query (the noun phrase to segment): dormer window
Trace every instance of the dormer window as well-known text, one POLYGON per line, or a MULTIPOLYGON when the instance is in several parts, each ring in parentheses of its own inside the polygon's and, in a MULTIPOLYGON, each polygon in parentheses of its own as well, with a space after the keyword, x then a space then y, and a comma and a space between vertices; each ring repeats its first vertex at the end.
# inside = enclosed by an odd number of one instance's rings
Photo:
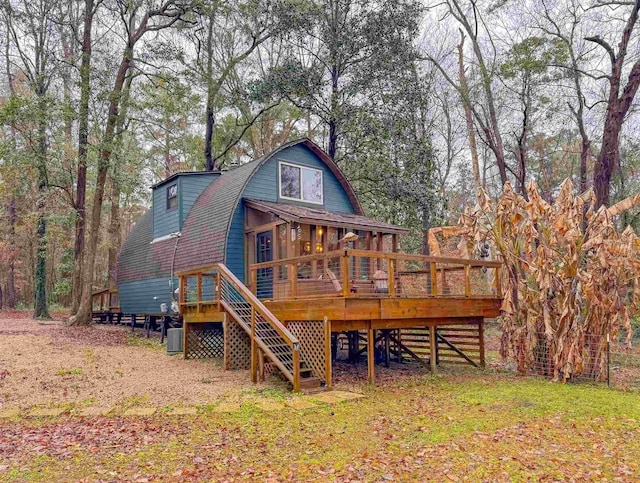
POLYGON ((292 164, 284 162, 279 162, 279 190, 280 198, 316 204, 323 204, 323 174, 321 170, 292 164))
POLYGON ((167 187, 167 210, 175 209, 178 205, 178 189, 177 184, 173 184, 167 187))

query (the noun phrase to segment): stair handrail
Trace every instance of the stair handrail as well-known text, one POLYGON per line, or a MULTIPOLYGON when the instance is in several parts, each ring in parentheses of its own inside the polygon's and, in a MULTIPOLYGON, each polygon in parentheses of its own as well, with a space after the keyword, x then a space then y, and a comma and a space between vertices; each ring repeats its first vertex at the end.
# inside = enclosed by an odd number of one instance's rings
MULTIPOLYGON (((284 341, 292 350, 292 356, 293 374, 288 374, 289 370, 280 361, 276 355, 259 338, 253 337, 263 351, 268 354, 273 361, 284 374, 289 377, 293 385, 294 392, 298 392, 300 388, 300 354, 299 341, 265 305, 223 264, 219 263, 211 266, 194 270, 181 272, 176 274, 180 278, 181 282, 180 286, 183 286, 182 281, 184 277, 211 272, 217 272, 218 276, 215 280, 218 297, 220 297, 222 290, 221 284, 223 277, 236 289, 253 308, 254 313, 259 313, 266 322, 281 336, 284 341)), ((227 310, 234 310, 225 301, 219 298, 219 302, 224 304, 227 310)), ((198 303, 202 301, 197 300, 198 303)))
POLYGON ((279 334, 292 349, 298 350, 299 346, 299 341, 265 305, 258 299, 256 295, 251 292, 224 264, 218 264, 215 268, 228 279, 228 280, 243 296, 254 308, 279 334))

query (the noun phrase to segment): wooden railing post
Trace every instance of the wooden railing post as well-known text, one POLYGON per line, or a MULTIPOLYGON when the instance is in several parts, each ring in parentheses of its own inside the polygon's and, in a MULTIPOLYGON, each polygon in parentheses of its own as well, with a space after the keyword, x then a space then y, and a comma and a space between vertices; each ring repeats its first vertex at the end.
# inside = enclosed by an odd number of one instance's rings
POLYGON ((254 268, 250 270, 250 278, 251 290, 254 295, 257 295, 257 269, 254 268))
POLYGON ((430 264, 431 288, 431 293, 434 297, 438 295, 437 269, 437 267, 436 262, 431 262, 430 264))
POLYGON ((292 349, 293 361, 293 392, 300 392, 300 361, 299 348, 297 343, 294 343, 292 349))
POLYGON ((198 273, 197 277, 196 294, 196 301, 198 304, 202 302, 202 273, 198 273))
POLYGON ((290 291, 289 297, 295 297, 297 294, 297 263, 289 263, 288 268, 288 275, 290 291))
POLYGON ((216 292, 216 297, 218 304, 220 303, 222 295, 222 281, 220 272, 219 269, 216 273, 215 281, 216 287, 215 286, 216 292))
POLYGON ((184 295, 185 291, 184 282, 184 276, 180 276, 178 280, 178 285, 179 289, 178 298, 179 305, 182 305, 184 302, 184 295))
POLYGON ((390 296, 395 296, 395 260, 389 257, 388 262, 388 291, 390 296))
POLYGON ((340 262, 340 271, 343 293, 344 298, 349 297, 350 291, 350 262, 348 253, 345 249, 345 252, 340 262))
POLYGON ((470 269, 470 265, 465 263, 464 267, 465 279, 465 296, 467 297, 471 297, 471 284, 470 269))

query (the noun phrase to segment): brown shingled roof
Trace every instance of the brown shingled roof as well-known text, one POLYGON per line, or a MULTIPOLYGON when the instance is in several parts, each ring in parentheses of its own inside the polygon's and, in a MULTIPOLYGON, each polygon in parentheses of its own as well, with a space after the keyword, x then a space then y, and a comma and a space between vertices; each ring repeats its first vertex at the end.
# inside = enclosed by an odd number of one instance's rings
MULTIPOLYGON (((195 202, 185 220, 175 256, 174 271, 183 271, 207 266, 225 261, 227 237, 230 225, 247 183, 260 166, 282 150, 295 145, 302 144, 319 156, 342 185, 357 214, 363 215, 361 206, 351 185, 336 164, 314 143, 308 139, 302 139, 284 144, 267 155, 224 173, 212 182, 202 193, 195 202)), ((170 276, 176 239, 170 238, 152 244, 152 214, 149 210, 138 221, 126 239, 120 254, 118 277, 119 282, 170 276)), ((347 223, 348 226, 360 226, 355 223, 347 223)))
POLYGON ((368 218, 363 216, 346 213, 334 213, 323 210, 294 205, 255 200, 245 200, 247 206, 254 208, 261 211, 271 213, 285 220, 311 224, 325 224, 331 226, 336 226, 345 227, 363 230, 380 231, 386 233, 409 233, 408 229, 368 218))
POLYGON ((119 283, 156 278, 170 277, 173 253, 176 240, 172 238, 167 238, 152 244, 152 214, 151 210, 147 210, 137 221, 125 241, 119 254, 119 258, 117 279, 119 283))

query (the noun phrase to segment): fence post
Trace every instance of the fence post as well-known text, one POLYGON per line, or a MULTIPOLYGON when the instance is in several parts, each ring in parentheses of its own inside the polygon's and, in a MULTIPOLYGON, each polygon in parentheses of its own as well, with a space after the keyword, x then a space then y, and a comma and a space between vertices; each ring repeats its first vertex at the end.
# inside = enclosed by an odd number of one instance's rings
POLYGON ((610 387, 610 333, 607 333, 606 341, 607 357, 607 386, 610 387))

